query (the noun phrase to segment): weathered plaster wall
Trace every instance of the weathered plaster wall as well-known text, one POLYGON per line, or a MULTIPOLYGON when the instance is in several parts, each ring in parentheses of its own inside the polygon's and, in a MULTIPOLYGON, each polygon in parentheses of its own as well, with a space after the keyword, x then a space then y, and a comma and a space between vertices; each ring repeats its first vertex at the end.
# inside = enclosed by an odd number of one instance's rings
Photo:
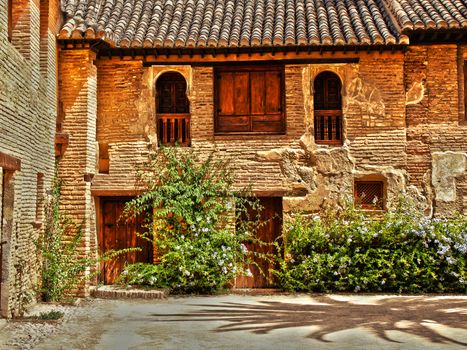
POLYGON ((451 215, 455 211, 467 214, 467 175, 462 163, 462 156, 467 150, 467 125, 464 121, 464 109, 463 64, 467 58, 466 47, 454 45, 431 45, 429 46, 411 46, 406 54, 405 63, 405 83, 407 91, 407 149, 408 161, 407 168, 409 175, 410 184, 417 187, 427 199, 429 206, 435 215, 451 215))
POLYGON ((401 190, 406 188, 405 117, 405 98, 403 74, 403 55, 399 53, 377 55, 362 55, 358 63, 346 64, 322 64, 310 65, 305 68, 302 75, 307 128, 307 132, 301 135, 301 150, 276 149, 269 152, 260 152, 259 156, 265 159, 275 159, 285 171, 284 176, 290 179, 300 178, 302 183, 307 183, 308 196, 300 198, 287 198, 284 208, 288 211, 301 210, 318 211, 327 206, 343 205, 353 197, 354 179, 370 179, 383 181, 387 190, 386 203, 389 208, 394 205, 401 190), (344 123, 344 141, 342 146, 329 146, 316 144, 313 135, 313 81, 321 71, 332 71, 340 77, 343 84, 342 90, 344 123), (297 159, 295 163, 290 159, 297 159))
MULTIPOLYGON (((2 195, 3 199, 12 196, 11 224, 2 223, 0 242, 7 241, 3 246, 1 293, 0 304, 1 316, 9 317, 18 311, 21 299, 35 287, 37 282, 37 263, 34 242, 40 228, 36 223, 36 212, 41 213, 43 201, 38 201, 37 181, 39 172, 43 174, 45 187, 40 192, 49 190, 54 168, 54 152, 53 147, 55 131, 56 109, 56 37, 59 14, 56 4, 49 7, 47 26, 44 30, 43 46, 40 46, 39 23, 39 1, 14 1, 14 22, 12 42, 8 42, 5 23, 7 23, 7 0, 0 0, 0 92, 0 152, 15 157, 21 161, 21 170, 12 172, 11 188, 2 195), (40 69, 40 55, 49 62, 46 69, 40 69)), ((8 217, 10 209, 2 213, 8 217)))

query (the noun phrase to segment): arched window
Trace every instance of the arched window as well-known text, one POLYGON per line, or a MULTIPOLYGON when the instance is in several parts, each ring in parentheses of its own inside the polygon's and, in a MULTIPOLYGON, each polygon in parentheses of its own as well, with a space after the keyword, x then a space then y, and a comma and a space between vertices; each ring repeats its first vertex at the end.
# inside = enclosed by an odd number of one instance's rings
POLYGON ((187 86, 185 78, 179 73, 175 72, 163 73, 157 80, 156 87, 156 102, 157 124, 157 129, 160 143, 164 145, 173 145, 177 144, 183 146, 190 146, 190 125, 189 102, 186 93, 187 86))
POLYGON ((314 130, 316 143, 325 144, 342 144, 342 100, 341 91, 342 85, 339 77, 335 74, 331 72, 321 72, 316 78, 314 82, 314 130))

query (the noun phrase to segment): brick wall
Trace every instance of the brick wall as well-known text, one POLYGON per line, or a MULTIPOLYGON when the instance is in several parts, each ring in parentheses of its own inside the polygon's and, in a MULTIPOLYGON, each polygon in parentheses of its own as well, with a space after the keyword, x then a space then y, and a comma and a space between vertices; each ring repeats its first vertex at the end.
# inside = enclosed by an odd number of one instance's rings
POLYGON ((232 159, 237 179, 236 186, 241 187, 250 184, 255 192, 284 195, 284 211, 302 210, 317 211, 328 205, 343 204, 342 198, 352 196, 354 180, 366 178, 383 180, 387 191, 386 206, 393 207, 401 191, 410 190, 420 195, 422 209, 436 207, 435 214, 447 213, 451 210, 465 210, 467 184, 465 175, 457 164, 455 199, 450 202, 434 201, 434 193, 441 191, 438 185, 432 183, 433 153, 437 152, 437 158, 447 162, 466 150, 466 130, 460 121, 462 88, 459 70, 467 54, 465 48, 453 46, 410 47, 407 52, 379 53, 360 53, 358 62, 333 64, 286 64, 285 69, 285 90, 287 131, 285 135, 214 135, 214 87, 213 66, 146 66, 138 59, 99 58, 93 66, 93 55, 87 50, 61 51, 60 90, 65 112, 64 130, 70 134, 70 143, 62 160, 62 177, 71 184, 66 191, 67 199, 64 208, 86 222, 89 238, 85 249, 90 249, 96 244, 93 220, 97 219, 91 197, 133 195, 138 192, 135 183, 137 170, 157 144, 155 105, 155 81, 162 72, 173 70, 179 71, 187 80, 187 92, 190 104, 192 148, 207 151, 216 148, 220 153, 232 159), (323 71, 334 71, 341 79, 343 87, 344 142, 342 146, 317 145, 313 138, 313 83, 316 76, 323 71), (110 166, 104 173, 98 173, 96 144, 108 150, 110 166), (92 184, 83 180, 84 173, 94 173, 92 184), (308 193, 301 197, 291 196, 297 188, 308 193), (96 121, 96 134, 92 129, 96 121))
MULTIPOLYGON (((406 169, 406 159, 404 64, 404 57, 402 53, 362 55, 358 64, 285 65, 285 87, 287 131, 285 135, 214 135, 214 90, 213 67, 185 66, 163 66, 143 67, 142 62, 137 60, 101 59, 97 61, 98 77, 97 141, 101 144, 108 144, 110 163, 109 174, 96 174, 92 183, 92 190, 96 193, 130 193, 135 190, 135 171, 147 156, 149 150, 157 145, 157 137, 155 127, 155 80, 160 73, 169 70, 177 70, 187 79, 190 104, 192 148, 208 150, 215 148, 233 159, 238 188, 250 184, 260 193, 265 191, 283 193, 295 189, 302 180, 298 174, 307 161, 299 141, 312 127, 313 109, 310 85, 316 75, 325 70, 336 71, 343 81, 344 86, 345 146, 356 161, 356 171, 370 167, 383 168, 406 169), (258 153, 267 153, 275 150, 296 150, 293 156, 287 151, 287 160, 278 161, 277 157, 259 157, 258 153)), ((349 179, 345 187, 351 196, 353 180, 349 179)), ((329 146, 318 146, 325 149, 329 146)))
MULTIPOLYGON (((93 63, 95 56, 93 52, 87 49, 81 50, 61 50, 59 57, 59 94, 63 109, 62 132, 68 135, 69 143, 59 162, 59 175, 63 181, 61 203, 61 210, 81 226, 84 236, 83 244, 80 248, 84 255, 94 251, 96 244, 94 217, 94 202, 91 196, 91 179, 96 170, 96 107, 97 70, 93 63)), ((82 290, 85 295, 87 290, 82 290)))
MULTIPOLYGON (((35 225, 36 213, 43 208, 36 209, 37 197, 37 173, 44 174, 44 191, 49 190, 54 168, 54 156, 53 149, 56 113, 56 51, 55 44, 56 24, 47 28, 47 47, 49 62, 46 74, 40 72, 39 61, 39 1, 14 1, 13 34, 12 42, 8 42, 6 26, 0 25, 0 152, 15 157, 21 161, 21 170, 12 172, 11 193, 3 193, 3 197, 13 195, 11 229, 3 225, 1 241, 8 241, 3 246, 0 310, 1 316, 10 316, 18 311, 21 297, 32 291, 37 283, 37 263, 34 242, 40 229, 35 225)), ((0 23, 7 23, 7 0, 0 0, 0 23)), ((56 7, 50 12, 57 23, 59 15, 56 7)))
POLYGON ((407 105, 407 154, 408 160, 407 169, 410 176, 410 183, 425 189, 425 193, 433 202, 435 214, 443 215, 458 211, 467 213, 467 178, 465 174, 456 176, 455 183, 457 194, 456 200, 449 202, 437 202, 435 198, 437 188, 432 183, 433 152, 440 152, 444 153, 453 152, 467 152, 467 126, 463 121, 463 62, 467 57, 465 47, 453 45, 431 45, 429 46, 413 46, 408 49, 405 59, 405 81, 406 89, 410 89, 415 84, 420 82, 423 86, 423 93, 417 103, 407 105))

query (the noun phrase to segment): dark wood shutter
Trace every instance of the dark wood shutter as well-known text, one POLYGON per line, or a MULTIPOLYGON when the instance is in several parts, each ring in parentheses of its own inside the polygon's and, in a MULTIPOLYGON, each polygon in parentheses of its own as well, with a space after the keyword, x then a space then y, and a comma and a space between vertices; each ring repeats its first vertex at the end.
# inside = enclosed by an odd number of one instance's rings
POLYGON ((7 22, 8 20, 7 27, 7 38, 10 43, 12 41, 13 23, 13 0, 8 0, 7 5, 7 17, 8 15, 7 22))
POLYGON ((216 73, 216 132, 254 132, 280 133, 285 131, 285 126, 284 115, 282 106, 283 102, 283 82, 282 71, 279 67, 274 69, 256 68, 247 69, 241 68, 234 71, 222 69, 216 73))
POLYGON ((189 113, 189 104, 186 95, 186 82, 184 77, 178 73, 164 73, 157 81, 157 113, 161 114, 174 113, 189 113))

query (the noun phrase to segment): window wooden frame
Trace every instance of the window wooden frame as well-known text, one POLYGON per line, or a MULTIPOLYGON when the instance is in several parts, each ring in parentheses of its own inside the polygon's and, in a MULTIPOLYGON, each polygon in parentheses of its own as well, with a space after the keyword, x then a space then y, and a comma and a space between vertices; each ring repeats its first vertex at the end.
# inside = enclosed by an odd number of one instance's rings
POLYGON ((325 71, 318 74, 314 79, 314 93, 313 97, 314 101, 314 135, 316 144, 337 145, 343 145, 343 125, 342 92, 342 82, 340 78, 335 72, 325 71), (332 79, 336 79, 338 83, 336 100, 329 101, 329 81, 332 79), (319 79, 323 79, 323 91, 319 91, 318 86, 319 79), (318 95, 323 97, 322 106, 318 103, 318 95))
POLYGON ((9 42, 13 41, 12 40, 13 24, 13 0, 8 0, 7 5, 7 27, 7 37, 9 42))
POLYGON ((190 102, 186 93, 187 87, 187 82, 184 76, 178 72, 170 71, 161 74, 156 81, 156 112, 157 132, 160 144, 167 146, 172 146, 176 144, 187 147, 191 145, 190 114, 190 102), (166 86, 169 90, 166 96, 170 99, 169 103, 165 105, 163 110, 161 106, 162 89, 166 86), (177 110, 180 102, 178 99, 183 94, 181 109, 177 110), (165 77, 169 77, 169 79, 164 80, 165 77), (170 80, 171 75, 174 79, 170 80), (167 83, 167 86, 162 85, 167 83))
POLYGON ((464 114, 463 123, 466 124, 467 124, 467 60, 464 60, 463 63, 463 78, 464 84, 463 88, 464 106, 464 114))
MULTIPOLYGON (((273 66, 254 66, 226 67, 216 67, 214 73, 214 130, 216 135, 259 135, 264 134, 275 135, 273 134, 282 135, 286 133, 285 92, 285 74, 283 65, 275 65, 273 66), (220 80, 223 74, 233 73, 232 77, 243 75, 248 75, 248 80, 246 96, 243 97, 247 99, 246 105, 248 105, 244 113, 222 114, 220 107, 221 105, 221 95, 220 80), (272 73, 279 74, 278 92, 277 111, 267 113, 266 91, 268 88, 266 84, 267 77, 265 75, 262 82, 264 85, 263 91, 265 95, 262 100, 264 111, 260 112, 254 112, 252 100, 254 88, 253 84, 257 83, 261 84, 261 80, 253 80, 252 75, 261 73, 270 74, 272 73), (227 126, 221 126, 220 118, 243 118, 243 126, 236 130, 228 130, 227 126), (238 129, 243 128, 243 130, 238 129)), ((231 100, 235 102, 235 95, 231 100)))

